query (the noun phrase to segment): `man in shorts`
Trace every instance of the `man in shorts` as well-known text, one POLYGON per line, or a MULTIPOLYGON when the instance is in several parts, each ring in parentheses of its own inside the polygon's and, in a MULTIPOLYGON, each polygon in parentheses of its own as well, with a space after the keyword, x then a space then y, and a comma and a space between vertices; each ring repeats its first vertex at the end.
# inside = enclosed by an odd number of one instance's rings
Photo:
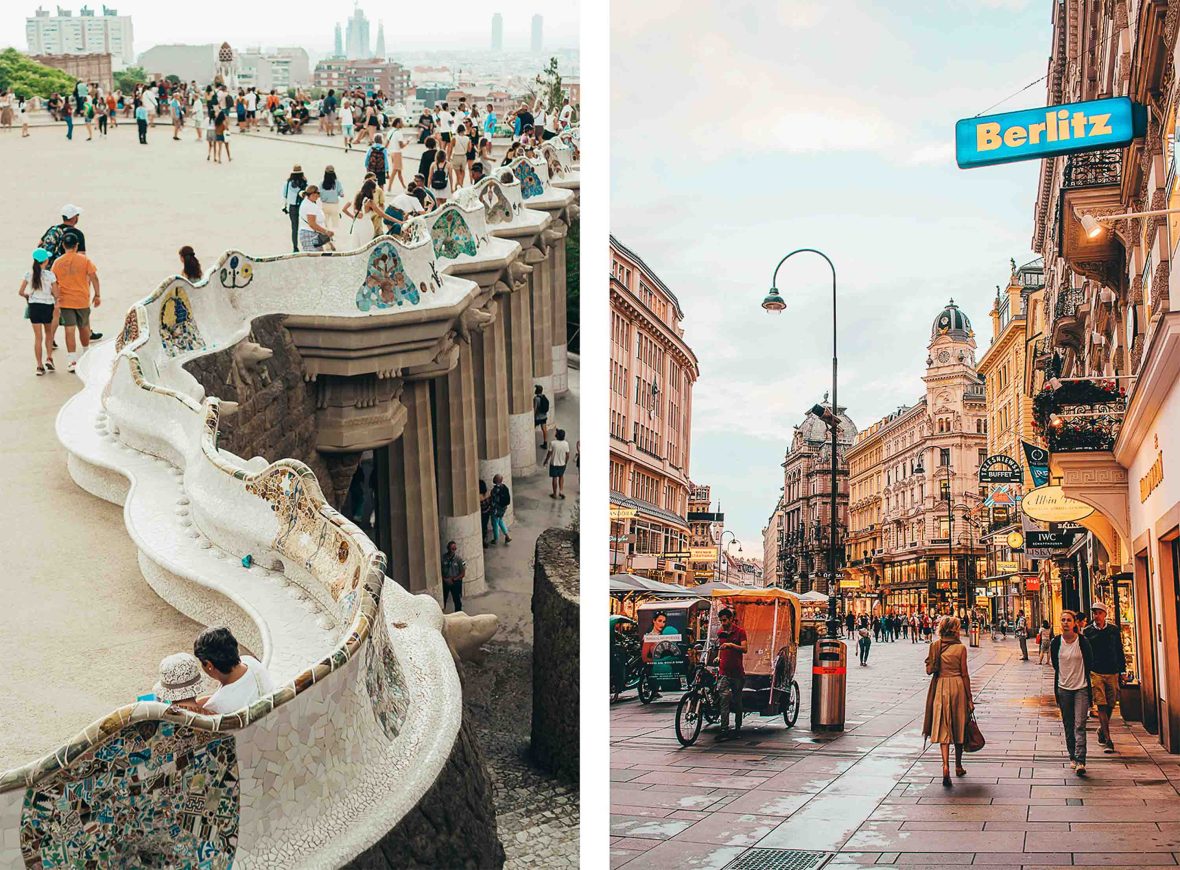
POLYGON ((1110 726, 1111 715, 1119 695, 1120 684, 1127 667, 1119 627, 1107 621, 1107 605, 1096 599, 1091 606, 1093 622, 1085 628, 1083 634, 1090 644, 1092 652, 1092 666, 1090 675, 1093 703, 1097 707, 1099 720, 1098 741, 1107 754, 1115 752, 1110 726))
POLYGON ((65 328, 66 345, 69 359, 68 371, 74 373, 77 359, 76 339, 80 338, 83 350, 88 348, 91 337, 90 324, 91 288, 93 288, 93 306, 97 307, 101 305, 99 278, 93 262, 84 254, 79 252, 77 237, 66 236, 63 241, 66 252, 55 261, 52 270, 58 283, 60 322, 65 328))
POLYGON ((257 110, 258 96, 255 88, 251 87, 247 92, 245 96, 246 117, 247 121, 246 125, 247 130, 256 129, 257 125, 257 110))
POLYGON ((543 465, 548 465, 552 488, 551 498, 558 499, 565 499, 564 488, 564 477, 570 453, 570 446, 566 440, 566 434, 564 429, 558 428, 555 434, 555 440, 549 444, 548 450, 543 465))
POLYGON ((537 384, 534 389, 534 424, 540 431, 542 441, 540 445, 541 449, 547 449, 547 423, 549 416, 550 404, 549 400, 544 394, 542 385, 537 384))

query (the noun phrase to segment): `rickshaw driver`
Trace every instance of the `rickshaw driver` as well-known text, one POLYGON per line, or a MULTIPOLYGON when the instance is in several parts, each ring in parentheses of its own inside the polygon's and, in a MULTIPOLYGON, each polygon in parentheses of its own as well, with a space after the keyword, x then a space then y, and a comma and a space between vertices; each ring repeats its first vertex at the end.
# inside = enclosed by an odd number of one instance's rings
POLYGON ((718 651, 719 674, 718 687, 721 711, 721 730, 716 736, 717 740, 727 739, 730 735, 729 721, 731 707, 734 712, 735 726, 734 733, 739 732, 742 725, 742 696, 745 678, 743 658, 747 651, 747 633, 734 622, 734 611, 726 606, 717 613, 720 626, 718 633, 718 651))

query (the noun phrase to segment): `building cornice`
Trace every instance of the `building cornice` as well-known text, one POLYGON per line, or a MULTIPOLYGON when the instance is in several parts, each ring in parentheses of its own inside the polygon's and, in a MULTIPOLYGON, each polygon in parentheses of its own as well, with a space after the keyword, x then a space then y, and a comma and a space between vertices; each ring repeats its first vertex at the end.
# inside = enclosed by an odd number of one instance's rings
POLYGON ((659 320, 631 291, 624 283, 612 276, 610 282, 612 307, 620 307, 643 322, 647 332, 657 337, 662 345, 677 355, 680 361, 690 374, 692 383, 699 377, 699 364, 696 356, 683 338, 675 333, 668 325, 659 320))

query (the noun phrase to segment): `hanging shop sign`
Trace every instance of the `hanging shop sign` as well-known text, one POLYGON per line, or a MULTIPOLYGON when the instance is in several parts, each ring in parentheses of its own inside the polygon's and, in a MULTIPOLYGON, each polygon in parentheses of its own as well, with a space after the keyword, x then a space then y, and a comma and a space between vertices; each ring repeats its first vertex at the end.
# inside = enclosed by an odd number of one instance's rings
POLYGON ((979 481, 983 483, 1018 483, 1022 481, 1022 475, 1020 465, 1012 458, 1002 454, 988 456, 979 466, 979 481))
POLYGON ((1024 548, 1025 542, 1024 535, 1018 531, 1014 531, 1007 534, 1006 542, 1010 550, 1014 552, 1019 552, 1024 548))
POLYGON ((858 589, 863 588, 863 583, 861 579, 857 578, 842 578, 840 582, 840 589, 858 589))
POLYGON ((1019 561, 1001 560, 996 561, 996 571, 998 575, 1009 574, 1014 574, 1018 573, 1020 569, 1019 561))
POLYGON ((715 547, 692 547, 690 550, 690 557, 693 562, 707 562, 716 561, 718 557, 718 549, 715 547))
POLYGON ((1028 531, 1025 536, 1026 544, 1026 554, 1031 555, 1036 551, 1047 551, 1067 549, 1072 539, 1072 532, 1052 531, 1028 531))
POLYGON ((690 551, 679 551, 675 552, 668 552, 661 554, 661 558, 669 560, 674 560, 681 561, 690 559, 691 555, 690 551))
POLYGON ((1025 582, 1025 590, 1031 592, 1040 590, 1040 579, 1037 577, 1027 577, 1024 582, 1025 582))
POLYGON ((636 517, 638 512, 636 508, 610 507, 610 520, 632 519, 636 517))
POLYGON ((1095 511, 1091 505, 1066 497, 1060 485, 1037 487, 1025 495, 1022 503, 1024 514, 1033 519, 1045 522, 1067 522, 1081 520, 1091 515, 1095 511))
POLYGON ((988 507, 1002 507, 1006 508, 1014 505, 1019 501, 1019 497, 1015 490, 1015 486, 1008 484, 999 484, 992 487, 985 499, 984 505, 988 507))
POLYGON ((1049 454, 1046 448, 1035 445, 1022 441, 1022 445, 1032 479, 1034 488, 1047 485, 1049 481, 1049 454))
POLYGON ((1125 97, 1117 97, 962 119, 955 124, 956 158, 959 167, 964 169, 1087 151, 1121 147, 1146 134, 1146 107, 1125 97))

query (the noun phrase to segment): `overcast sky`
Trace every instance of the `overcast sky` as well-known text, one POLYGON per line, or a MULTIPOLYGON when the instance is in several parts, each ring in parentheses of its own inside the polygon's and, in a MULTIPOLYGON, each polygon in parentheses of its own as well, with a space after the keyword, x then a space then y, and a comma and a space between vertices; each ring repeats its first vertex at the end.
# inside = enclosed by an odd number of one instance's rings
MULTIPOLYGON (((646 261, 678 296, 686 313, 686 338, 699 357, 701 374, 694 391, 691 477, 710 486, 746 552, 761 555, 761 532, 779 494, 782 456, 802 415, 830 387, 831 277, 822 259, 802 254, 785 264, 778 281, 789 309, 777 318, 759 309, 777 260, 797 247, 817 247, 833 258, 839 273, 840 400, 860 428, 923 394, 922 376, 932 320, 952 296, 974 323, 981 356, 991 336, 988 313, 997 283, 1007 283, 1009 257, 1029 261, 1037 162, 962 171, 953 162, 954 122, 978 113, 1045 74, 1050 50, 1051 0, 942 0, 881 3, 869 0, 695 3, 690 14, 676 0, 614 0, 612 11, 612 232, 646 261)), ((1011 110, 1044 104, 1044 85, 1039 84, 995 110, 1011 110)))
MULTIPOLYGON (((198 4, 179 4, 150 0, 109 0, 108 5, 133 18, 136 55, 159 43, 219 43, 226 40, 235 46, 266 45, 297 45, 319 52, 332 51, 335 23, 345 21, 353 12, 352 2, 324 2, 300 4, 270 0, 203 0, 198 4)), ((539 13, 544 17, 544 47, 549 49, 578 47, 578 0, 492 0, 491 4, 474 0, 452 0, 440 6, 363 2, 359 5, 371 22, 371 41, 375 43, 378 18, 384 21, 386 49, 395 60, 399 49, 489 49, 492 14, 502 13, 505 50, 528 50, 532 15, 539 13)), ((0 14, 0 46, 26 47, 25 20, 37 6, 36 0, 12 0, 0 14)), ((82 0, 63 0, 61 5, 77 14, 82 0)), ((94 0, 88 4, 100 14, 103 3, 94 0)), ((54 13, 57 3, 41 2, 44 8, 54 13)))

